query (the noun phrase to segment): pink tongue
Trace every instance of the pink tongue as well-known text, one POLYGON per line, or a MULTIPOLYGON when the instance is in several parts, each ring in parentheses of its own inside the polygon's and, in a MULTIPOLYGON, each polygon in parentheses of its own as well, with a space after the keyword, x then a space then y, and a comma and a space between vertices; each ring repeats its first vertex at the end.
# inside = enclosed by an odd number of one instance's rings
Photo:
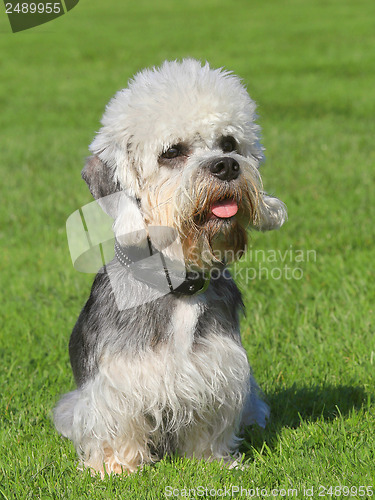
POLYGON ((212 205, 211 210, 214 215, 220 218, 228 218, 233 216, 237 213, 238 209, 238 206, 236 202, 232 200, 223 200, 225 201, 218 202, 212 205))

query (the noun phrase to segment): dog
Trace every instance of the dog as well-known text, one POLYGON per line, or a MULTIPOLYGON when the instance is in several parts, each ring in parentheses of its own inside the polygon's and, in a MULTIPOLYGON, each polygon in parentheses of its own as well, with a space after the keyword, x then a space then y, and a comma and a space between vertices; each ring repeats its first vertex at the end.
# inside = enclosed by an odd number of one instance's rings
POLYGON ((238 77, 223 69, 215 69, 194 59, 184 59, 141 71, 107 105, 100 128, 90 146, 91 155, 81 173, 96 201, 113 220, 115 255, 97 274, 88 299, 73 330, 69 346, 70 358, 77 389, 63 396, 54 410, 54 422, 58 431, 73 441, 82 464, 102 475, 134 471, 143 465, 174 454, 233 463, 237 456, 243 427, 256 423, 264 427, 269 415, 269 409, 251 372, 246 352, 241 343, 239 317, 243 310, 241 294, 226 267, 246 251, 248 229, 263 231, 279 228, 287 218, 286 206, 280 200, 264 193, 259 172, 264 150, 260 143, 260 128, 255 122, 255 105, 238 77))

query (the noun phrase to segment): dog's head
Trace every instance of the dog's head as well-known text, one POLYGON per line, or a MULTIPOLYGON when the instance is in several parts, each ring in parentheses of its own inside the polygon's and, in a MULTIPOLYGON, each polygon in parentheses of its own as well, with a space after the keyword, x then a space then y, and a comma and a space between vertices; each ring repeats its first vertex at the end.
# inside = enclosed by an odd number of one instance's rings
MULTIPOLYGON (((82 174, 96 199, 122 189, 131 200, 137 200, 145 227, 155 226, 173 228, 178 236, 186 265, 209 266, 218 261, 231 260, 240 256, 246 245, 246 229, 270 230, 280 227, 286 219, 285 206, 281 201, 264 193, 258 168, 263 156, 263 149, 259 142, 259 126, 255 124, 255 106, 238 77, 220 69, 215 70, 195 60, 188 59, 181 62, 166 62, 159 68, 143 71, 137 74, 126 89, 119 91, 109 103, 102 119, 102 126, 90 147, 92 154, 82 174)), ((129 214, 117 213, 114 227, 118 237, 129 231, 129 214)), ((171 244, 170 255, 178 254, 171 244)), ((132 203, 132 211, 138 205, 132 203)))

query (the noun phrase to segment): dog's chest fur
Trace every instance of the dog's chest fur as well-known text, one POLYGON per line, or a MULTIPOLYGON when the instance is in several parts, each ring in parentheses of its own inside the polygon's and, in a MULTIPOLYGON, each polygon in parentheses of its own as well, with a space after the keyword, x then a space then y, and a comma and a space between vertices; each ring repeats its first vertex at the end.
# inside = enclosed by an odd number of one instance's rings
MULTIPOLYGON (((204 294, 191 297, 178 297, 169 295, 131 309, 118 311, 107 274, 101 273, 95 278, 90 297, 82 311, 72 334, 70 345, 71 363, 79 389, 66 397, 67 415, 81 415, 75 398, 79 398, 85 410, 84 425, 88 436, 91 429, 98 428, 102 415, 106 415, 107 425, 118 435, 130 435, 129 422, 143 422, 142 428, 148 437, 150 448, 157 456, 181 448, 194 453, 199 445, 185 434, 193 423, 201 422, 204 430, 214 436, 223 432, 226 427, 232 428, 241 416, 241 410, 248 393, 250 373, 246 353, 241 344, 238 326, 238 313, 242 305, 239 291, 229 276, 214 280, 204 294), (95 395, 95 406, 92 405, 92 395, 95 395)), ((69 420, 61 432, 70 437, 69 420)), ((203 437, 195 436, 198 441, 203 437)))
MULTIPOLYGON (((208 290, 204 294, 191 297, 178 297, 170 294, 135 307, 123 310, 118 310, 108 274, 104 272, 97 275, 93 284, 90 296, 80 315, 72 333, 70 344, 70 352, 72 367, 77 383, 81 385, 96 374, 103 356, 115 357, 142 357, 148 352, 156 353, 166 346, 177 354, 203 349, 204 340, 212 336, 229 339, 240 345, 238 322, 238 315, 243 306, 240 293, 228 274, 212 281, 208 290)), ((140 285, 128 274, 124 281, 124 273, 121 278, 126 284, 124 291, 129 297, 141 292, 135 288, 140 285)), ((116 276, 125 272, 114 261, 111 265, 115 270, 116 276)))

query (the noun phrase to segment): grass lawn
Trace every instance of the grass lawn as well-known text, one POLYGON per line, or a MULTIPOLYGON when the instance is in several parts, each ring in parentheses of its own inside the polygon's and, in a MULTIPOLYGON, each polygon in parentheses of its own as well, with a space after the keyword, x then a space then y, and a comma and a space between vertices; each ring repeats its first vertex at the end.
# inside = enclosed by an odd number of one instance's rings
POLYGON ((273 488, 295 489, 301 499, 306 487, 318 499, 323 487, 339 487, 335 496, 363 497, 359 487, 375 485, 375 361, 374 316, 375 292, 374 266, 375 174, 375 38, 373 0, 240 0, 234 3, 217 0, 104 1, 92 0, 80 4, 61 18, 28 31, 12 34, 2 6, 0 21, 1 190, 0 221, 1 260, 0 315, 0 498, 159 499, 175 489, 204 487, 203 498, 219 497, 221 488, 257 489, 260 497, 273 488), (242 448, 247 464, 246 470, 227 471, 216 464, 169 458, 130 477, 111 477, 101 481, 77 470, 74 447, 55 432, 50 413, 60 395, 74 388, 68 357, 68 337, 89 291, 93 276, 77 273, 71 265, 65 234, 65 220, 75 210, 92 199, 80 175, 88 147, 107 101, 139 68, 190 55, 233 70, 243 78, 257 103, 267 160, 262 169, 265 188, 287 203, 290 221, 278 232, 252 235, 250 252, 242 264, 234 268, 248 311, 242 322, 243 341, 255 373, 273 412, 267 430, 248 429, 242 448), (254 270, 247 286, 242 276, 250 268, 254 270))

